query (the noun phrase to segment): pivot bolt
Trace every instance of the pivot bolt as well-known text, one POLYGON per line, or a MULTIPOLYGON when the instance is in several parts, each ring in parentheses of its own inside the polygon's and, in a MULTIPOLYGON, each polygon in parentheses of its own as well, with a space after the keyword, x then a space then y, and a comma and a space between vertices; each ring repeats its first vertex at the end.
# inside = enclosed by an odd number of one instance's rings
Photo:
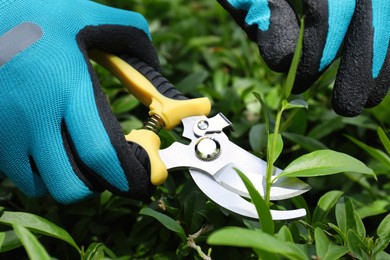
POLYGON ((217 159, 221 152, 221 147, 218 141, 213 138, 209 137, 204 137, 199 140, 195 146, 195 148, 196 156, 200 159, 204 161, 211 161, 217 159))
POLYGON ((197 125, 200 130, 205 130, 209 127, 209 123, 205 120, 200 120, 202 121, 199 121, 197 125))

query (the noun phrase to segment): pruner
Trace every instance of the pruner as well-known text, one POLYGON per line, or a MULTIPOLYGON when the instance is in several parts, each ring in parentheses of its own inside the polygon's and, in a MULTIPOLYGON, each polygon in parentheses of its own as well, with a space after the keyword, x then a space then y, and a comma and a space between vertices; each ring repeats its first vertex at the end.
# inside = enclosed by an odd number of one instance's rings
MULTIPOLYGON (((211 104, 208 98, 201 98, 189 99, 184 96, 158 72, 138 59, 117 56, 95 50, 90 53, 90 57, 113 73, 131 93, 145 105, 149 107, 149 118, 142 129, 133 130, 126 136, 126 140, 136 143, 145 149, 149 157, 151 173, 151 182, 155 185, 160 185, 166 180, 169 170, 182 169, 188 169, 192 178, 202 192, 210 199, 223 208, 227 210, 248 218, 259 219, 255 206, 249 201, 250 197, 246 187, 236 171, 239 170, 247 176, 260 194, 264 197, 266 168, 267 163, 230 141, 224 130, 232 126, 231 122, 221 113, 211 117, 207 117, 211 110, 211 104), (161 144, 158 133, 162 128, 170 130, 181 124, 183 125, 183 137, 189 140, 188 144, 175 142, 167 148, 159 150, 161 144)), ((302 194, 310 189, 309 185, 295 177, 280 177, 272 184, 270 192, 270 200, 282 200, 291 198, 302 194)), ((307 213, 304 208, 289 210, 270 210, 273 220, 283 220, 303 218, 307 213)), ((279 175, 283 171, 276 168, 274 175, 279 175)))

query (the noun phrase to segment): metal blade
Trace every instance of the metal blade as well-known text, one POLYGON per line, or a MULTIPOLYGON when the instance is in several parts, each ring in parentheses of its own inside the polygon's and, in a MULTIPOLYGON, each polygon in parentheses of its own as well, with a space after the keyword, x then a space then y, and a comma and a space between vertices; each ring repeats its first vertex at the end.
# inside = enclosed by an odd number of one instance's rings
MULTIPOLYGON (((250 180, 262 197, 266 196, 265 195, 266 183, 265 176, 257 174, 246 172, 231 164, 223 168, 218 173, 214 175, 214 179, 221 185, 227 189, 244 197, 251 198, 243 182, 235 170, 238 169, 246 175, 250 180)), ((288 177, 290 178, 282 178, 278 179, 272 184, 270 194, 270 200, 282 200, 298 196, 310 190, 310 186, 297 178, 288 177)))
MULTIPOLYGON (((251 203, 241 197, 237 194, 226 189, 222 186, 217 183, 210 175, 207 175, 200 171, 194 169, 190 169, 190 173, 193 179, 202 192, 213 201, 217 204, 226 209, 242 216, 254 219, 259 219, 255 206, 251 203)), ((306 216, 306 212, 305 209, 297 209, 295 210, 271 210, 271 213, 273 220, 284 220, 297 219, 306 216)))
MULTIPOLYGON (((210 161, 204 161, 195 156, 195 142, 186 145, 176 142, 166 149, 158 151, 168 170, 169 169, 187 168, 195 169, 202 172, 206 175, 211 175, 218 183, 231 191, 243 196, 250 197, 245 186, 237 174, 234 168, 238 169, 248 177, 262 196, 264 196, 266 167, 266 162, 246 151, 228 140, 225 134, 219 133, 212 135, 221 145, 221 153, 217 159, 210 161)), ((281 177, 272 186, 270 196, 270 200, 279 200, 291 198, 310 190, 310 186, 297 178, 281 177)), ((276 168, 275 175, 279 174, 281 170, 276 168)))
MULTIPOLYGON (((250 197, 245 186, 237 174, 235 168, 244 173, 251 181, 260 194, 264 195, 265 179, 267 163, 230 141, 226 135, 222 130, 232 124, 221 113, 211 118, 200 116, 189 117, 182 120, 184 128, 183 132, 183 136, 191 140, 190 144, 186 145, 176 142, 169 147, 159 151, 160 158, 164 161, 167 169, 184 168, 193 169, 206 175, 211 176, 213 181, 229 190, 242 196, 250 197)), ((282 177, 271 186, 270 199, 275 200, 287 199, 301 194, 309 190, 310 186, 296 178, 282 177)), ((280 174, 281 170, 276 168, 274 175, 280 174)))

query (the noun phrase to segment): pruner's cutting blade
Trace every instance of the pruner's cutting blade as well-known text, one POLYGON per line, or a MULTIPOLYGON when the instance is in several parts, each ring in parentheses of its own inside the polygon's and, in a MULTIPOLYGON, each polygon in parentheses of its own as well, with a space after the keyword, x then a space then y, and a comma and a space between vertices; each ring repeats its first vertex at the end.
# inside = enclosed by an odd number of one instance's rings
MULTIPOLYGON (((258 214, 254 205, 241 197, 237 194, 226 189, 222 186, 217 183, 211 176, 203 173, 203 172, 192 169, 190 169, 190 173, 194 181, 204 194, 217 204, 226 209, 237 214, 250 218, 257 219, 259 218, 258 214)), ((273 220, 289 220, 303 218, 306 214, 305 209, 297 209, 293 210, 271 210, 271 215, 273 220)))
MULTIPOLYGON (((211 176, 214 182, 239 195, 249 198, 249 194, 244 184, 236 172, 237 169, 244 173, 251 181, 260 194, 264 196, 266 168, 267 163, 259 158, 246 151, 229 140, 222 130, 231 124, 221 113, 212 118, 201 116, 190 117, 183 120, 184 129, 183 136, 191 140, 191 143, 187 145, 177 142, 165 149, 159 151, 161 157, 168 169, 183 168, 192 169, 211 176)), ((291 198, 299 195, 309 190, 310 186, 297 178, 285 177, 281 177, 276 180, 271 187, 270 200, 279 200, 291 198)), ((279 174, 281 170, 276 168, 275 175, 279 174)))

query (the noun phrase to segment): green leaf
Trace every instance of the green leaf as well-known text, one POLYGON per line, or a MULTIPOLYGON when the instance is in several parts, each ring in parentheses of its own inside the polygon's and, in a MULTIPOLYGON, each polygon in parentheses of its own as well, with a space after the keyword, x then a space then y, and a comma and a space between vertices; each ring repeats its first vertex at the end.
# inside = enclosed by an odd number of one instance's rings
POLYGON ((206 78, 208 77, 209 73, 204 70, 200 70, 202 71, 193 72, 193 73, 188 75, 188 76, 178 83, 176 84, 176 88, 180 90, 184 95, 189 93, 195 89, 196 89, 196 87, 203 83, 206 78))
POLYGON ((345 127, 345 123, 344 125, 340 116, 335 115, 335 116, 329 119, 325 119, 318 123, 314 126, 313 127, 308 134, 308 137, 318 140, 326 136, 335 132, 336 131, 345 127))
POLYGON ((368 259, 368 257, 364 250, 366 246, 364 242, 358 235, 355 230, 349 230, 347 234, 347 240, 348 246, 353 255, 359 259, 368 259))
POLYGON ((0 248, 0 253, 2 252, 6 252, 17 248, 22 246, 22 245, 14 230, 9 230, 1 233, 4 234, 4 238, 0 248))
POLYGON ((274 234, 274 222, 273 222, 270 210, 267 204, 264 200, 246 175, 237 169, 236 170, 237 172, 244 183, 247 189, 256 208, 259 218, 260 223, 263 230, 265 232, 269 234, 274 234))
POLYGON ((287 99, 290 95, 293 87, 294 85, 296 74, 301 55, 303 43, 304 25, 304 20, 302 17, 300 20, 300 31, 297 43, 292 61, 289 70, 286 80, 283 86, 283 99, 287 99))
POLYGON ((348 230, 352 230, 356 231, 356 226, 355 213, 351 200, 348 198, 343 198, 336 204, 335 211, 337 224, 340 229, 344 234, 348 234, 348 230))
POLYGON ((265 103, 263 98, 261 94, 255 92, 253 93, 257 100, 261 103, 262 111, 263 114, 266 127, 267 133, 270 133, 270 119, 269 110, 267 104, 265 103))
POLYGON ((380 126, 377 131, 379 137, 383 145, 387 152, 387 154, 390 154, 390 141, 383 129, 380 126))
POLYGON ((80 252, 79 248, 73 239, 66 230, 65 230, 51 222, 39 216, 33 214, 21 212, 16 212, 4 211, 0 218, 0 223, 8 225, 20 225, 32 230, 33 231, 41 234, 59 239, 65 241, 71 245, 80 252))
POLYGON ((186 231, 187 230, 190 234, 194 233, 200 229, 202 225, 204 220, 204 216, 198 213, 200 212, 204 209, 205 209, 206 202, 206 198, 205 197, 201 192, 197 191, 193 191, 185 198, 183 207, 182 208, 184 211, 185 222, 187 227, 186 231))
POLYGON ((158 221, 168 229, 178 234, 178 235, 184 242, 187 238, 183 229, 176 221, 168 216, 154 210, 146 207, 147 208, 143 208, 140 212, 141 215, 144 215, 149 216, 154 218, 158 221))
POLYGON ((351 250, 346 246, 339 246, 332 243, 331 243, 327 252, 327 253, 322 260, 329 260, 340 259, 351 250))
POLYGON ((15 224, 12 225, 12 226, 15 232, 19 238, 21 242, 25 248, 27 253, 29 257, 29 259, 36 260, 49 260, 51 259, 49 255, 46 251, 44 247, 43 247, 35 236, 26 228, 20 224, 15 224))
POLYGON ((283 225, 279 231, 278 234, 278 239, 281 241, 285 242, 289 242, 294 243, 293 237, 291 232, 287 226, 285 225, 283 225))
POLYGON ((366 231, 365 226, 362 220, 356 211, 354 211, 354 215, 356 227, 356 231, 358 235, 362 238, 365 238, 366 236, 366 231))
POLYGON ((276 143, 275 140, 275 136, 273 133, 268 135, 268 139, 267 150, 268 154, 267 155, 268 163, 274 164, 277 159, 281 153, 283 149, 283 140, 281 135, 279 133, 276 138, 276 143), (274 145, 274 141, 275 143, 275 148, 274 145))
POLYGON ((297 196, 296 196, 292 198, 291 199, 292 203, 297 207, 295 208, 304 208, 306 210, 306 214, 305 218, 308 223, 311 223, 311 218, 310 209, 305 200, 303 196, 301 195, 297 196))
POLYGON ((390 240, 390 214, 388 214, 381 222, 377 230, 377 235, 378 233, 379 238, 386 240, 390 240))
POLYGON ((377 149, 367 145, 364 143, 350 136, 346 135, 347 138, 364 150, 374 158, 375 158, 384 164, 386 167, 390 169, 390 157, 383 152, 377 149))
POLYGON ((317 257, 320 257, 318 258, 323 259, 326 255, 329 249, 330 243, 330 242, 324 231, 320 228, 316 227, 314 236, 315 234, 316 249, 317 257))
POLYGON ((372 169, 368 168, 365 164, 358 160, 346 154, 330 150, 320 150, 302 156, 298 158, 288 165, 281 174, 276 177, 286 176, 293 177, 309 177, 329 175, 338 173, 343 172, 356 172, 364 174, 370 175, 376 178, 376 176, 372 169))
POLYGON ((359 213, 360 218, 365 218, 367 217, 379 215, 388 212, 388 208, 390 207, 390 201, 385 199, 383 200, 376 200, 371 203, 366 204, 363 206, 357 209, 358 215, 359 213))
POLYGON ((115 100, 111 105, 112 110, 115 114, 119 114, 129 112, 140 104, 140 101, 133 96, 131 95, 125 95, 115 100))
POLYGON ((104 259, 104 258, 107 254, 111 259, 116 259, 117 257, 115 254, 102 243, 93 243, 91 244, 90 244, 84 254, 83 254, 81 259, 83 260, 87 260, 104 259))
POLYGON ((327 149, 327 146, 326 146, 321 142, 314 138, 298 134, 285 132, 282 136, 293 142, 297 144, 307 151, 311 152, 324 149, 327 149))
POLYGON ((265 124, 256 124, 258 125, 254 125, 250 130, 249 135, 249 140, 252 150, 261 153, 266 148, 267 144, 267 130, 265 124))
POLYGON ((283 242, 279 240, 273 236, 260 230, 253 230, 245 229, 237 227, 227 227, 213 233, 208 237, 207 242, 212 245, 219 245, 241 247, 253 248, 262 250, 271 253, 276 253, 286 257, 290 259, 307 259, 306 255, 296 245, 291 243, 283 242))
POLYGON ((347 239, 347 234, 343 233, 343 232, 339 227, 332 223, 328 223, 329 227, 331 227, 340 237, 343 241, 346 241, 347 239))
POLYGON ((314 211, 313 216, 312 223, 318 223, 324 221, 327 216, 332 208, 334 207, 341 196, 342 196, 343 192, 341 191, 330 191, 325 194, 320 198, 314 211))
POLYGON ((308 109, 308 104, 305 100, 301 99, 296 99, 289 102, 287 100, 283 100, 282 103, 282 110, 287 110, 297 108, 303 108, 308 109))
POLYGON ((6 236, 5 232, 0 232, 0 249, 1 249, 6 236))

